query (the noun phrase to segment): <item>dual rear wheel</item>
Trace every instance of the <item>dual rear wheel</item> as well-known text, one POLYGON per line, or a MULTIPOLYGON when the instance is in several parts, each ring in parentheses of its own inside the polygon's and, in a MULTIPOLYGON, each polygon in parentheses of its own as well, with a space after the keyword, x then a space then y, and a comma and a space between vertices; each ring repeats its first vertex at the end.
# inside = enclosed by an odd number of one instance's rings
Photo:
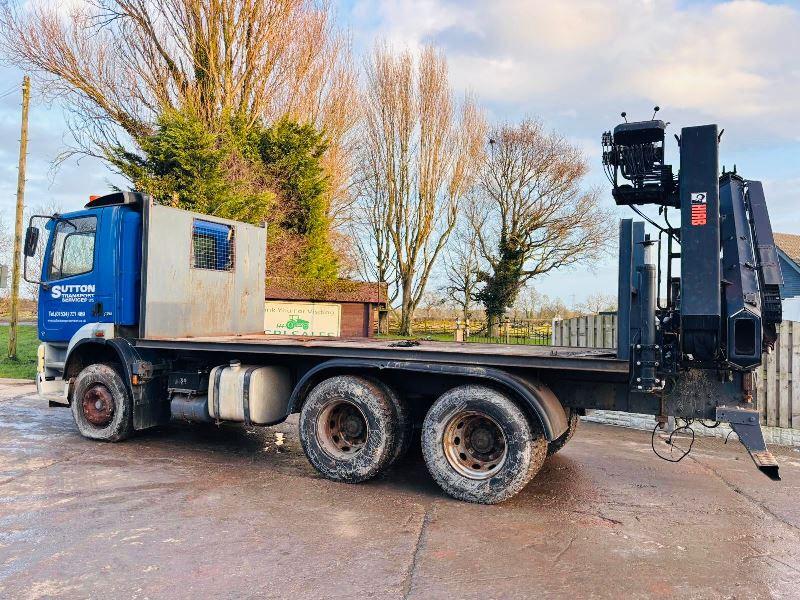
POLYGON ((351 483, 358 483, 374 477, 399 460, 410 447, 412 432, 411 420, 406 406, 392 389, 379 381, 362 377, 343 375, 330 378, 317 385, 308 395, 301 411, 299 432, 301 444, 308 459, 317 470, 330 479, 351 483))
POLYGON ((425 417, 422 433, 422 448, 425 462, 431 475, 444 491, 457 499, 484 504, 493 504, 509 499, 523 489, 541 468, 547 455, 547 441, 538 424, 534 424, 514 402, 496 390, 481 385, 465 385, 448 391, 435 402, 425 417))
MULTIPOLYGON (((425 462, 434 480, 451 496, 466 501, 488 504, 504 501, 519 492, 540 469, 548 453, 548 443, 538 423, 533 423, 513 401, 496 390, 481 385, 464 385, 448 391, 435 402, 424 419, 421 444, 425 462)), ((305 453, 314 467, 329 479, 352 483, 364 481, 377 475, 391 466, 407 451, 412 439, 412 424, 408 408, 393 390, 381 382, 357 376, 342 375, 321 382, 309 394, 300 415, 300 439, 305 453)))

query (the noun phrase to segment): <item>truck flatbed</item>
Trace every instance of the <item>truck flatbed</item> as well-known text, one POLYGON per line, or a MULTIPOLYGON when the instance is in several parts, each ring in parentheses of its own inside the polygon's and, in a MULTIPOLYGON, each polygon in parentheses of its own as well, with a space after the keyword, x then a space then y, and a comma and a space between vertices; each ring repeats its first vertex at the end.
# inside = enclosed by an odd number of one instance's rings
POLYGON ((300 355, 324 359, 339 358, 469 364, 476 366, 575 371, 626 377, 630 371, 628 361, 617 359, 614 350, 534 345, 509 345, 466 342, 418 341, 410 344, 402 340, 367 338, 329 338, 248 334, 250 335, 136 339, 135 345, 142 348, 183 351, 224 352, 240 352, 248 354, 285 355, 300 355))

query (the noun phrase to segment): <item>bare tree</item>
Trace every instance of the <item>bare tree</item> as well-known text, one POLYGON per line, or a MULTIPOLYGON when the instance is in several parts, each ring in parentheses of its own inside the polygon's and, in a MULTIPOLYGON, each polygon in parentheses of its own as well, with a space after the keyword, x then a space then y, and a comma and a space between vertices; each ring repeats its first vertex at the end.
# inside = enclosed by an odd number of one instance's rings
POLYGON ((348 40, 334 29, 329 5, 310 0, 89 0, 65 10, 59 3, 36 0, 24 3, 6 2, 0 9, 0 42, 10 60, 34 75, 47 95, 61 99, 71 114, 74 145, 64 156, 75 152, 107 158, 108 148, 133 143, 152 132, 158 115, 168 109, 189 111, 203 119, 212 131, 222 120, 237 117, 245 126, 259 118, 270 122, 286 115, 301 122, 311 122, 325 132, 330 147, 323 159, 330 173, 331 214, 337 213, 337 204, 345 201, 349 177, 350 133, 357 117, 357 89, 348 40))
POLYGON ((461 317, 465 323, 472 317, 473 308, 476 302, 476 295, 479 283, 478 279, 481 266, 478 238, 475 229, 469 224, 463 227, 457 227, 448 244, 443 256, 445 284, 442 289, 450 300, 458 307, 461 317))
POLYGON ((502 125, 492 129, 478 187, 480 199, 468 212, 478 238, 480 252, 491 268, 481 276, 485 284, 478 296, 485 306, 488 318, 495 323, 513 303, 523 285, 533 278, 555 270, 596 259, 609 243, 610 213, 601 208, 597 191, 585 191, 580 184, 588 169, 586 160, 577 148, 555 133, 546 133, 538 121, 526 120, 518 125, 502 125))
POLYGON ((13 243, 13 233, 4 210, 0 210, 0 263, 8 265, 12 261, 13 243))
POLYGON ((576 306, 576 310, 584 314, 596 314, 602 312, 616 311, 617 307, 617 299, 616 295, 597 292, 588 296, 585 301, 581 302, 576 306))
POLYGON ((416 61, 410 51, 395 53, 386 46, 377 46, 366 65, 365 118, 360 179, 376 181, 371 193, 364 201, 380 204, 379 212, 387 234, 400 290, 400 334, 412 335, 412 316, 424 292, 434 263, 456 223, 460 202, 471 186, 482 147, 484 132, 483 119, 473 102, 467 98, 458 109, 449 86, 447 66, 443 55, 430 48, 425 48, 416 61))
POLYGON ((530 286, 524 286, 518 295, 513 307, 517 317, 521 315, 523 319, 548 322, 558 315, 565 318, 574 316, 574 311, 568 308, 561 298, 551 298, 547 295, 542 293, 530 286))
MULTIPOLYGON (((383 200, 386 196, 383 179, 375 163, 375 157, 366 152, 361 152, 361 163, 357 171, 360 177, 354 185, 354 201, 350 208, 348 222, 350 237, 356 252, 355 260, 356 272, 363 280, 387 283, 387 307, 390 312, 395 312, 395 304, 399 291, 395 257, 390 233, 386 226, 388 205, 383 200)), ((389 325, 389 312, 380 311, 378 332, 388 333, 389 325)))
POLYGON ((349 220, 352 237, 358 251, 357 272, 363 279, 388 283, 389 291, 388 304, 393 304, 397 298, 398 294, 396 265, 391 235, 386 225, 388 216, 386 181, 373 148, 366 147, 361 151, 357 171, 359 178, 353 185, 355 199, 349 220))

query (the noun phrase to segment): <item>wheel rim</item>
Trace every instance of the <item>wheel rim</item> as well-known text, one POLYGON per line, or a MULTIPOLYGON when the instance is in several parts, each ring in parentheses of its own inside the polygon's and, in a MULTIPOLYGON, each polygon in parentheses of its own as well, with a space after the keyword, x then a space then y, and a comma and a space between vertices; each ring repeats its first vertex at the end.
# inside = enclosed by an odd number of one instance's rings
POLYGON ((452 468, 465 477, 478 480, 487 479, 493 476, 503 467, 507 454, 507 445, 505 435, 497 423, 486 414, 476 411, 460 411, 449 420, 445 428, 443 442, 445 455, 452 468))
POLYGON ((328 404, 320 414, 317 427, 317 435, 320 445, 327 454, 337 459, 349 459, 360 452, 366 444, 369 432, 369 428, 365 417, 361 410, 353 403, 343 400, 335 400, 328 404))
POLYGON ((86 390, 81 400, 83 414, 86 420, 93 425, 99 427, 103 427, 110 423, 113 418, 114 412, 114 404, 112 395, 105 385, 97 383, 86 390))

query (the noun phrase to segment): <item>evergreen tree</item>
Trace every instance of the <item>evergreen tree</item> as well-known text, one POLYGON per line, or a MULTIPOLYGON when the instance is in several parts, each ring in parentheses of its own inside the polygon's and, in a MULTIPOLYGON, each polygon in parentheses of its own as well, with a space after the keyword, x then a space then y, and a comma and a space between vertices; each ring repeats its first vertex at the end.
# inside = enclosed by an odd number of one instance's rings
POLYGON ((258 224, 266 222, 279 230, 271 235, 271 241, 299 240, 299 251, 291 255, 297 264, 285 269, 294 276, 333 280, 338 274, 338 259, 329 242, 328 195, 327 177, 320 160, 327 147, 324 135, 309 124, 299 124, 284 118, 270 126, 259 123, 249 126, 236 119, 230 119, 217 131, 210 130, 202 120, 188 112, 166 111, 159 117, 155 133, 139 140, 141 155, 118 148, 111 149, 108 159, 140 190, 152 195, 157 202, 207 214, 258 224))
POLYGON ((330 226, 327 201, 328 193, 327 177, 321 164, 321 158, 328 146, 323 134, 309 124, 299 124, 283 118, 271 127, 263 129, 258 135, 258 150, 262 162, 276 183, 278 194, 288 205, 282 224, 287 230, 304 236, 306 244, 298 270, 302 276, 325 279, 335 278, 338 270, 338 260, 328 240, 330 226))

